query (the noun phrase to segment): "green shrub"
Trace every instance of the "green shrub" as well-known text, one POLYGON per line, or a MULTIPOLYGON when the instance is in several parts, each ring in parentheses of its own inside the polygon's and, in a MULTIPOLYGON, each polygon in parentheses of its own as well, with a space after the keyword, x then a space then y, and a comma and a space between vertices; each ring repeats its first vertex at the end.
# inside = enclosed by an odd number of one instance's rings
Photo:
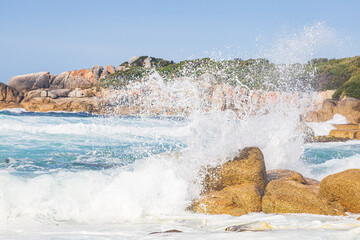
POLYGON ((360 74, 359 74, 352 77, 333 94, 332 98, 336 100, 338 100, 345 96, 360 99, 360 74))
POLYGON ((144 68, 140 67, 130 67, 128 70, 124 71, 118 71, 105 77, 105 78, 100 80, 99 85, 106 88, 109 87, 122 87, 127 85, 130 81, 134 81, 141 80, 141 79, 145 74, 146 70, 144 68))

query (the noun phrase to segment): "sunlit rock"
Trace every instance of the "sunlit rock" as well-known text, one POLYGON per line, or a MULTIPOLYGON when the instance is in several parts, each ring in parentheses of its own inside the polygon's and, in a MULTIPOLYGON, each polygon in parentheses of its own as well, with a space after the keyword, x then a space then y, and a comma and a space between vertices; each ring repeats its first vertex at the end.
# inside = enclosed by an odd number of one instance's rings
POLYGON ((204 181, 204 186, 206 190, 220 190, 228 186, 244 184, 245 183, 253 183, 257 185, 262 189, 265 189, 266 181, 266 170, 265 166, 264 157, 260 149, 256 147, 245 147, 239 154, 239 155, 232 160, 220 166, 215 168, 209 169, 204 181))
POLYGON ((345 171, 330 175, 326 177, 321 181, 320 186, 320 195, 326 199, 331 202, 335 202, 339 203, 347 209, 345 210, 354 213, 360 213, 360 169, 350 169, 345 171))
POLYGON ((246 214, 252 212, 261 212, 261 200, 263 191, 257 184, 253 183, 247 183, 245 184, 228 186, 223 189, 219 191, 211 191, 207 194, 203 196, 193 204, 192 210, 202 213, 215 214, 228 214, 234 216, 238 216, 246 214))
POLYGON ((303 184, 298 181, 282 179, 279 179, 270 181, 265 189, 265 193, 262 199, 262 208, 263 212, 268 213, 306 213, 328 215, 344 215, 344 209, 340 206, 336 206, 329 204, 326 200, 319 197, 318 194, 319 187, 317 185, 307 184, 303 184))

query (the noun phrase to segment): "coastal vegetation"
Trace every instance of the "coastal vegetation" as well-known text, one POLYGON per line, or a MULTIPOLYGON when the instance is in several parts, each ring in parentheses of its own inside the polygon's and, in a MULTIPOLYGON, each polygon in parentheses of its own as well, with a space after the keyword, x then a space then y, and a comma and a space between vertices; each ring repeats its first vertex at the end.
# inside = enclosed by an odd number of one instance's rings
POLYGON ((314 84, 317 90, 338 90, 333 94, 333 99, 337 100, 346 96, 355 98, 360 99, 360 56, 356 57, 339 59, 331 59, 329 60, 325 58, 319 59, 314 59, 309 63, 312 64, 316 67, 316 76, 314 80, 314 84))
POLYGON ((232 85, 244 84, 251 89, 278 90, 308 90, 310 89, 318 91, 329 90, 337 90, 332 97, 337 100, 346 96, 360 99, 360 56, 356 57, 339 59, 330 59, 322 58, 314 59, 304 64, 275 64, 266 59, 250 59, 246 60, 238 59, 217 61, 210 58, 206 58, 190 60, 185 60, 177 63, 159 58, 154 58, 146 56, 141 56, 131 63, 125 62, 119 66, 123 66, 122 71, 117 71, 105 77, 100 80, 100 85, 104 87, 111 87, 120 88, 125 86, 131 81, 140 81, 146 78, 156 71, 165 81, 171 81, 177 78, 185 77, 198 78, 204 73, 208 73, 214 76, 217 84, 224 83, 232 85), (149 59, 152 67, 145 67, 145 59, 149 59))

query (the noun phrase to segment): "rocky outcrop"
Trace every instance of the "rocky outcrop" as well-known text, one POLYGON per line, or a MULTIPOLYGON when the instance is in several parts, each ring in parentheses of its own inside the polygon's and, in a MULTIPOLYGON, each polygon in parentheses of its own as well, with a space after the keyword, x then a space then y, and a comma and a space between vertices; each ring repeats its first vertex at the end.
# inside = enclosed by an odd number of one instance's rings
POLYGON ((346 117, 349 123, 359 123, 360 121, 360 100, 353 98, 346 98, 341 101, 339 101, 335 110, 336 112, 346 117))
POLYGON ((217 168, 209 169, 204 181, 205 194, 198 200, 194 202, 192 209, 197 212, 216 214, 228 214, 238 216, 252 212, 261 212, 261 200, 266 183, 266 173, 263 155, 259 148, 253 147, 249 147, 242 150, 237 157, 217 168))
POLYGON ((355 139, 360 140, 360 130, 354 129, 356 130, 344 130, 334 129, 330 131, 329 136, 331 137, 343 139, 347 139, 350 140, 355 139))
POLYGON ((305 178, 299 173, 291 170, 280 169, 278 170, 273 170, 267 171, 267 177, 269 182, 266 188, 265 193, 262 199, 262 210, 266 213, 307 213, 329 215, 340 215, 344 214, 344 208, 337 206, 329 205, 327 201, 318 196, 319 188, 319 182, 313 179, 305 178))
POLYGON ((329 99, 325 99, 321 108, 317 111, 312 111, 306 114, 305 120, 309 122, 323 122, 332 119, 335 114, 339 114, 345 116, 348 122, 355 124, 360 122, 360 100, 353 98, 346 98, 340 101, 337 101, 329 99))
POLYGON ((40 73, 35 73, 17 76, 13 77, 8 80, 7 85, 19 92, 22 91, 26 90, 26 91, 35 89, 44 88, 49 88, 50 86, 50 73, 48 72, 38 72, 40 73))
POLYGON ((329 204, 326 200, 319 197, 318 192, 319 187, 317 185, 307 184, 303 180, 305 179, 288 179, 279 179, 270 181, 267 186, 262 201, 262 208, 263 212, 268 213, 306 213, 328 215, 344 215, 344 209, 342 208, 338 209, 334 206, 329 204))
POLYGON ((360 124, 334 124, 332 125, 336 128, 332 129, 329 133, 329 135, 321 136, 314 136, 312 141, 315 142, 334 142, 351 140, 355 139, 360 140, 360 124))
MULTIPOLYGON (((115 72, 115 66, 107 65, 105 69, 102 67, 97 65, 93 67, 88 69, 75 70, 63 72, 59 75, 52 75, 48 72, 42 72, 16 76, 8 80, 7 86, 9 86, 18 92, 26 92, 39 89, 46 89, 50 90, 57 89, 70 89, 81 88, 83 89, 92 87, 102 78, 110 74, 115 72)), ((60 94, 59 97, 64 94, 60 94)))
POLYGON ((84 69, 64 72, 57 76, 55 78, 51 83, 51 87, 54 88, 68 89, 79 88, 89 88, 93 86, 102 76, 103 78, 105 71, 108 74, 107 70, 104 70, 104 68, 100 66, 97 65, 92 68, 88 69, 84 69))
POLYGON ((265 172, 264 160, 261 151, 257 148, 251 147, 245 149, 236 157, 231 161, 227 162, 216 168, 209 169, 207 174, 204 179, 204 193, 197 199, 193 203, 190 209, 196 212, 212 214, 227 214, 238 216, 252 212, 277 213, 304 213, 328 215, 345 215, 345 211, 351 211, 357 213, 360 211, 360 169, 333 175, 327 177, 321 183, 317 180, 303 177, 300 173, 290 170, 282 169, 272 170, 265 172))
POLYGON ((242 150, 237 157, 236 157, 231 161, 227 162, 219 167, 210 169, 208 169, 208 173, 205 178, 204 185, 206 191, 211 190, 220 190, 226 187, 235 185, 239 185, 249 183, 257 184, 263 191, 266 185, 266 172, 264 158, 262 153, 260 149, 256 147, 247 147, 242 150))
POLYGON ((334 129, 341 130, 360 130, 360 124, 334 124, 332 125, 336 128, 334 129))
POLYGON ((18 92, 12 88, 5 84, 4 83, 0 83, 0 101, 2 101, 6 103, 19 103, 23 98, 23 94, 18 92))
POLYGON ((26 101, 22 101, 19 106, 28 111, 35 111, 42 112, 57 111, 80 112, 84 111, 89 113, 98 112, 97 105, 96 101, 92 98, 60 98, 56 99, 48 98, 36 97, 26 101))
POLYGON ((195 202, 192 208, 196 212, 212 214, 227 214, 235 216, 240 216, 252 212, 261 212, 261 201, 263 190, 257 184, 253 183, 245 183, 247 184, 235 185, 229 186, 219 191, 212 191, 205 195, 195 202))
POLYGON ((321 181, 320 186, 320 195, 324 198, 328 200, 329 202, 333 202, 338 203, 345 207, 346 211, 354 213, 360 213, 360 169, 350 169, 345 171, 327 176, 321 181))

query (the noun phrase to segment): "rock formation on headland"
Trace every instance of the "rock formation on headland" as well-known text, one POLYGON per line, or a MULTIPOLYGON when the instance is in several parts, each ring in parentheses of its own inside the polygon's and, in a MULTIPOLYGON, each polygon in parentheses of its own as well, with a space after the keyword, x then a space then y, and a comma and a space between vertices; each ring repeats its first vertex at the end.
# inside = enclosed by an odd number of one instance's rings
MULTIPOLYGON (((85 111, 101 113, 163 115, 187 114, 199 107, 204 110, 234 110, 240 117, 251 110, 257 112, 263 105, 276 103, 306 105, 303 101, 306 97, 288 89, 295 85, 298 78, 305 79, 304 87, 312 76, 303 69, 298 70, 299 65, 287 66, 292 74, 285 75, 287 83, 278 83, 284 68, 277 69, 276 65, 265 59, 234 60, 216 61, 208 58, 182 61, 178 63, 157 58, 143 56, 133 58, 116 67, 109 65, 105 67, 95 66, 91 68, 64 72, 58 75, 52 75, 48 72, 42 72, 17 76, 9 79, 7 85, 0 86, 3 93, 8 92, 5 98, 0 99, 0 109, 17 107, 32 111, 85 111), (155 80, 157 76, 161 81, 155 80), (266 84, 262 79, 266 78, 266 84)), ((311 112, 304 118, 308 121, 325 121, 332 117, 335 113, 339 113, 347 117, 349 122, 360 122, 358 100, 349 98, 342 101, 334 100, 326 100, 321 108, 311 112)), ((324 64, 332 65, 332 61, 321 60, 314 63, 319 65, 321 71, 317 80, 324 89, 331 87, 324 76, 332 76, 327 69, 321 70, 324 64)), ((319 95, 322 100, 336 93, 327 91, 319 95)), ((355 93, 343 90, 342 97, 355 93)), ((356 61, 360 58, 356 57, 345 63, 356 61)), ((296 88, 303 89, 301 85, 296 88)))
POLYGON ((360 213, 360 169, 353 169, 331 175, 325 178, 320 182, 313 179, 305 178, 298 172, 283 169, 266 171, 263 154, 257 147, 247 147, 242 150, 236 158, 214 169, 208 169, 203 183, 204 191, 200 198, 195 200, 190 209, 196 212, 212 214, 227 214, 238 216, 253 212, 278 213, 306 213, 328 215, 345 215, 345 212, 360 213))
POLYGON ((59 75, 52 75, 48 72, 42 72, 16 76, 8 80, 7 85, 3 84, 0 87, 3 96, 0 100, 0 107, 3 108, 23 108, 29 111, 39 111, 43 112, 52 111, 78 111, 97 112, 98 110, 94 97, 98 92, 96 85, 99 79, 115 72, 114 66, 107 66, 104 68, 100 66, 94 66, 93 68, 63 72, 59 75))
POLYGON ((308 113, 307 112, 306 121, 321 122, 327 121, 333 118, 335 114, 339 114, 346 117, 347 121, 350 123, 360 123, 360 100, 353 98, 346 98, 340 101, 328 99, 325 99, 321 107, 318 111, 312 111, 308 113))

